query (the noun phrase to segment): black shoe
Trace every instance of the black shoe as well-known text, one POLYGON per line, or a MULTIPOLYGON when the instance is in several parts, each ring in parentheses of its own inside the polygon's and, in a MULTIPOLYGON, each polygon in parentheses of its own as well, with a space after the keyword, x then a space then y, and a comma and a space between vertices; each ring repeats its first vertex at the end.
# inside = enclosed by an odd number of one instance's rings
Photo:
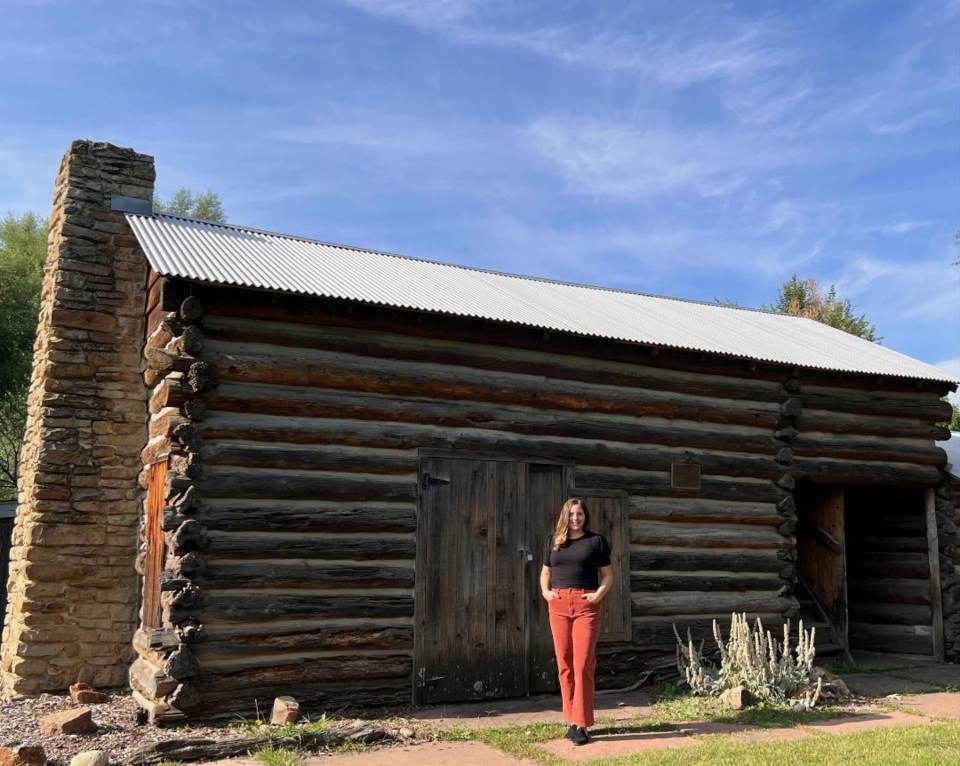
POLYGON ((565 739, 569 740, 573 740, 573 738, 578 728, 576 724, 570 724, 567 731, 565 735, 565 739))
POLYGON ((571 738, 574 745, 581 746, 586 744, 589 742, 590 738, 585 728, 581 727, 577 727, 571 738))

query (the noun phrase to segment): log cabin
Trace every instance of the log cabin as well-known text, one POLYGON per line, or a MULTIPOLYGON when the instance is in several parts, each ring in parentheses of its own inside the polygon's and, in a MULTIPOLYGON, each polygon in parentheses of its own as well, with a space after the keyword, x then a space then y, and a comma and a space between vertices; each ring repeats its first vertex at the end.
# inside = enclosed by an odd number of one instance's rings
POLYGON ((49 646, 80 646, 61 656, 95 656, 106 680, 126 671, 135 697, 155 721, 261 710, 280 693, 313 708, 496 699, 552 692, 557 686, 548 626, 537 583, 543 546, 565 497, 581 496, 612 546, 617 583, 605 602, 597 685, 619 689, 674 661, 674 625, 698 638, 736 611, 759 617, 769 626, 804 617, 821 625, 826 644, 840 651, 893 651, 951 660, 960 659, 960 554, 956 508, 941 440, 950 408, 940 399, 958 383, 944 371, 809 319, 489 271, 150 212, 152 158, 106 144, 74 143, 58 177, 24 463, 25 478, 11 568, 11 591, 0 676, 14 694, 56 688, 83 676, 82 661, 40 668, 33 660, 49 646), (117 583, 113 654, 93 655, 109 638, 80 618, 114 565, 140 574, 117 583), (66 585, 42 565, 55 545, 67 556, 101 556, 92 573, 77 562, 66 585), (33 592, 53 593, 75 605, 48 615, 33 592), (67 409, 90 426, 58 433, 67 409), (61 480, 65 463, 73 476, 99 475, 99 482, 61 480), (84 548, 75 535, 110 530, 84 548))

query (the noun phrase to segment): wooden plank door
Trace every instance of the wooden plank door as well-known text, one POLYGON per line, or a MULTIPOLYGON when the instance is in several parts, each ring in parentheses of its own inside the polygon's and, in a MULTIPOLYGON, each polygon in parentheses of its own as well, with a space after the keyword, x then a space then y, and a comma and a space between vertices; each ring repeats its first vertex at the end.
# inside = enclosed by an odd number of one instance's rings
POLYGON ((422 703, 522 696, 527 693, 526 603, 524 542, 526 525, 525 502, 526 468, 523 464, 499 461, 431 457, 421 459, 415 609, 415 702, 422 703))
POLYGON ((614 581, 603 603, 600 641, 631 641, 631 615, 628 514, 626 507, 626 497, 624 493, 589 491, 577 492, 589 509, 591 519, 590 524, 591 531, 605 536, 611 548, 611 563, 614 581))
POLYGON ((845 547, 844 494, 842 486, 807 484, 798 498, 798 562, 800 575, 826 614, 839 638, 847 645, 848 627, 848 614, 845 547))
POLYGON ((553 532, 559 512, 569 493, 570 470, 560 465, 528 464, 528 493, 529 522, 527 535, 533 560, 528 570, 528 596, 529 612, 528 619, 529 693, 534 694, 552 692, 558 690, 558 678, 547 605, 540 595, 539 574, 543 563, 544 547, 547 539, 553 532))

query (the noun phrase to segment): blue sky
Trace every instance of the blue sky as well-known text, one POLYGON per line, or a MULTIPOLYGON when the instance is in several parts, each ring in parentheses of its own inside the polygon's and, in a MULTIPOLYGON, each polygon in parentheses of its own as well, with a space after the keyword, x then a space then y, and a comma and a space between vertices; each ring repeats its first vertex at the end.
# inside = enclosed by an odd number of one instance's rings
POLYGON ((960 374, 960 270, 953 238, 960 221, 960 0, 832 0, 805 2, 541 2, 514 0, 349 0, 249 2, 7 0, 0 30, 0 212, 48 211, 59 157, 76 137, 110 141, 156 156, 159 193, 169 195, 181 185, 218 191, 232 223, 468 265, 707 301, 726 298, 754 308, 774 300, 780 284, 794 273, 834 285, 876 324, 885 345, 960 374))

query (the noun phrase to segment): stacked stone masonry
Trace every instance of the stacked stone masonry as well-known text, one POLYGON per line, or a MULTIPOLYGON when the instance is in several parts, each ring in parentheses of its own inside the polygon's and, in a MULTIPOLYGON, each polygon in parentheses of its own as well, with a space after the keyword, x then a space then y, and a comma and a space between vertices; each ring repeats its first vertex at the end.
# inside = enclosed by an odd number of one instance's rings
POLYGON ((145 440, 145 395, 140 373, 140 350, 143 334, 146 262, 120 211, 110 210, 114 194, 151 201, 155 175, 153 158, 107 144, 75 141, 61 163, 55 188, 32 378, 28 401, 27 433, 21 463, 18 512, 11 555, 8 604, 0 660, 0 681, 6 694, 19 695, 61 690, 80 680, 101 687, 124 684, 126 666, 132 659, 131 639, 135 628, 137 587, 129 566, 136 545, 139 461, 136 454, 145 440))

